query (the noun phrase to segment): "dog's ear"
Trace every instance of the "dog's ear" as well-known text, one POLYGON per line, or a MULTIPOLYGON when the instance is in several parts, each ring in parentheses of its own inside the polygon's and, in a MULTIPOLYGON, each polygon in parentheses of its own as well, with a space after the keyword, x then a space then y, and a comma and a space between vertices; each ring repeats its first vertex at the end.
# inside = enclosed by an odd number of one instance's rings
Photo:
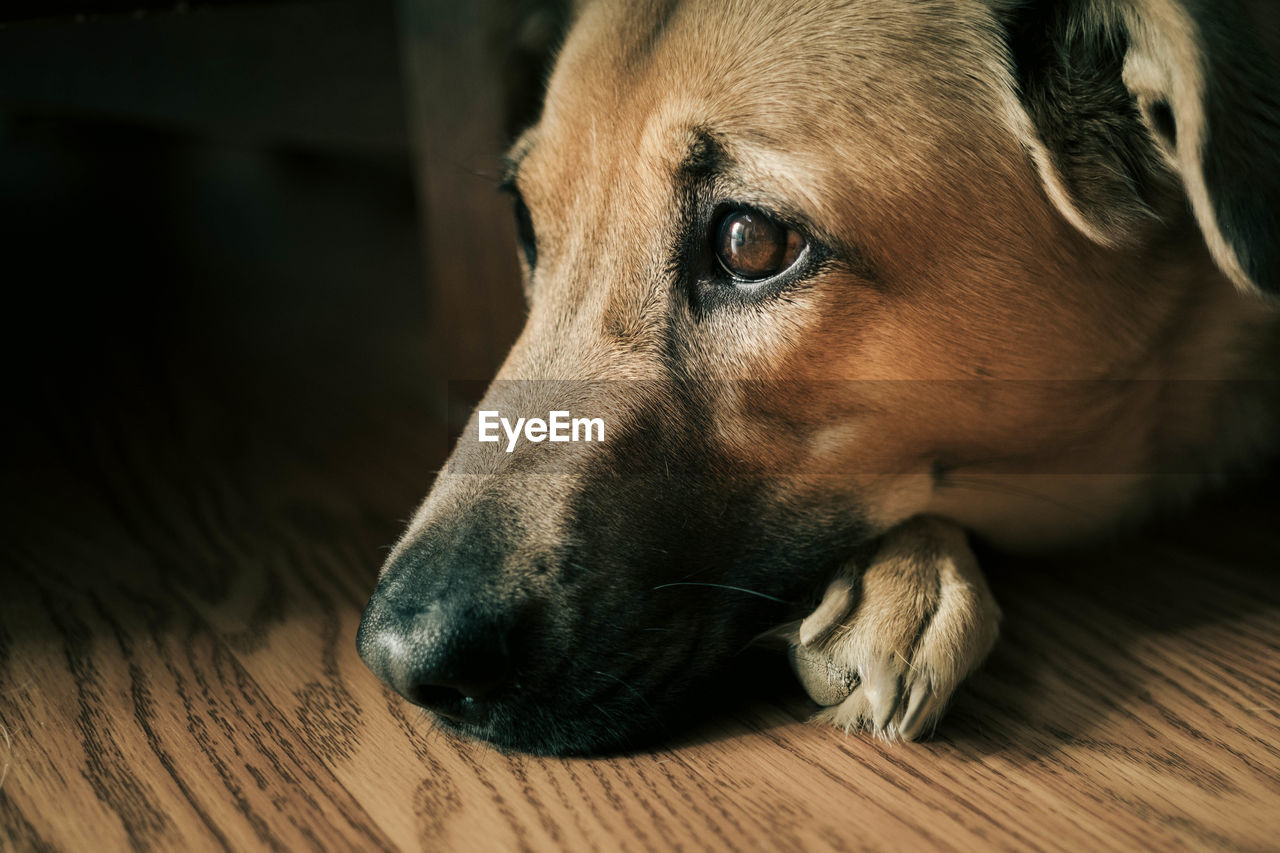
POLYGON ((1242 289, 1280 294, 1280 65, 1269 50, 1279 44, 1274 23, 1280 15, 1248 14, 1245 0, 1181 3, 1176 0, 990 0, 1005 30, 1023 111, 1030 120, 1020 128, 1051 199, 1069 221, 1100 244, 1119 245, 1132 241, 1145 224, 1165 218, 1188 205, 1219 268, 1242 289))

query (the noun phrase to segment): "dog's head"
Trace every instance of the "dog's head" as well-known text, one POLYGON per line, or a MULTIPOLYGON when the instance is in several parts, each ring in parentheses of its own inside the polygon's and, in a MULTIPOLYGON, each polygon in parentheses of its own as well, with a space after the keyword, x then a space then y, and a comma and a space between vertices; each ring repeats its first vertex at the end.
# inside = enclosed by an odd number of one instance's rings
MULTIPOLYGON (((1252 84, 1264 53, 1250 40, 1221 55, 1211 24, 1170 1, 983 3, 974 0, 586 3, 560 54, 540 121, 513 146, 507 181, 515 199, 530 314, 525 329, 478 414, 385 568, 360 630, 361 655, 386 682, 465 732, 517 749, 558 752, 612 747, 654 730, 698 684, 877 534, 911 515, 937 511, 1009 541, 1087 526, 1054 501, 974 488, 984 478, 1086 450, 1140 469, 1155 406, 1105 381, 1084 381, 1059 394, 997 379, 1111 379, 1228 370, 1225 345, 1204 365, 1204 347, 1219 346, 1249 308, 1237 291, 1275 290, 1276 174, 1267 170, 1280 146, 1273 104, 1244 104, 1222 75, 1263 98, 1275 90, 1252 84), (499 424, 559 413, 570 438, 573 418, 599 418, 592 441, 537 441, 549 428, 512 437, 499 424)), ((1113 515, 1100 491, 1088 521, 1113 515)))

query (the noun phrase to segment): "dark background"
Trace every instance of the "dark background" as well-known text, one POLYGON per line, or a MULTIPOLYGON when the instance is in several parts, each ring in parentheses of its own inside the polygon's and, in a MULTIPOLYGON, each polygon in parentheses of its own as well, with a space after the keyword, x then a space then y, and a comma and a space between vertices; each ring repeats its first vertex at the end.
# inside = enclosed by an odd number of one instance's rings
POLYGON ((163 447, 196 433, 217 437, 217 447, 175 447, 169 465, 194 456, 223 465, 282 465, 291 453, 319 461, 361 444, 421 458, 416 484, 388 499, 405 515, 425 491, 469 401, 448 398, 475 391, 494 371, 523 317, 505 200, 490 192, 498 154, 532 112, 558 18, 529 3, 418 4, 405 14, 393 2, 276 2, 272 3, 36 3, 0 5, 0 241, 4 254, 5 433, 13 456, 5 497, 15 531, 52 458, 74 468, 96 468, 123 443, 163 447), (431 41, 431 17, 474 16, 475 49, 442 53, 431 41), (405 444, 390 446, 383 432, 394 427, 405 444), (487 268, 467 269, 478 254, 489 259, 487 268), (253 446, 279 447, 250 461, 253 446), (437 254, 433 239, 452 249, 437 254))
POLYGON ((79 438, 131 408, 213 399, 229 433, 250 419, 243 407, 288 411, 301 402, 351 408, 339 388, 385 384, 391 375, 422 397, 428 302, 393 7, 386 3, 331 3, 199 7, 183 13, 109 15, 8 23, 0 32, 0 233, 6 257, 4 331, 13 400, 8 417, 38 426, 36 440, 57 425, 79 438))

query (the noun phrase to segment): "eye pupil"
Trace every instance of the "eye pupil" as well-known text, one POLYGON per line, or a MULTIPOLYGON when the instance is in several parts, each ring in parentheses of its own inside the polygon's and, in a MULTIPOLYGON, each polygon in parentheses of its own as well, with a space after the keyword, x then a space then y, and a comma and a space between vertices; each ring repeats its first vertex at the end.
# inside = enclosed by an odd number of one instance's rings
POLYGON ((803 242, 797 233, 758 212, 738 209, 729 212, 721 219, 716 242, 717 257, 724 269, 736 278, 748 281, 756 281, 770 277, 786 269, 795 261, 803 247, 803 242))

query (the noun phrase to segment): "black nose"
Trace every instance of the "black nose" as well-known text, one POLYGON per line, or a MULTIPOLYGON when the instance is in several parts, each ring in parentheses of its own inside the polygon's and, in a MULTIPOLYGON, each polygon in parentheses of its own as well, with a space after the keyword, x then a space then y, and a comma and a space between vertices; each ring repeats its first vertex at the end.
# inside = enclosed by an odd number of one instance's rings
POLYGON ((458 600, 440 600, 418 607, 407 608, 378 600, 376 593, 360 625, 357 643, 362 658, 374 673, 407 699, 447 716, 464 716, 476 700, 487 699, 503 687, 511 673, 507 631, 502 621, 477 604, 458 600))

